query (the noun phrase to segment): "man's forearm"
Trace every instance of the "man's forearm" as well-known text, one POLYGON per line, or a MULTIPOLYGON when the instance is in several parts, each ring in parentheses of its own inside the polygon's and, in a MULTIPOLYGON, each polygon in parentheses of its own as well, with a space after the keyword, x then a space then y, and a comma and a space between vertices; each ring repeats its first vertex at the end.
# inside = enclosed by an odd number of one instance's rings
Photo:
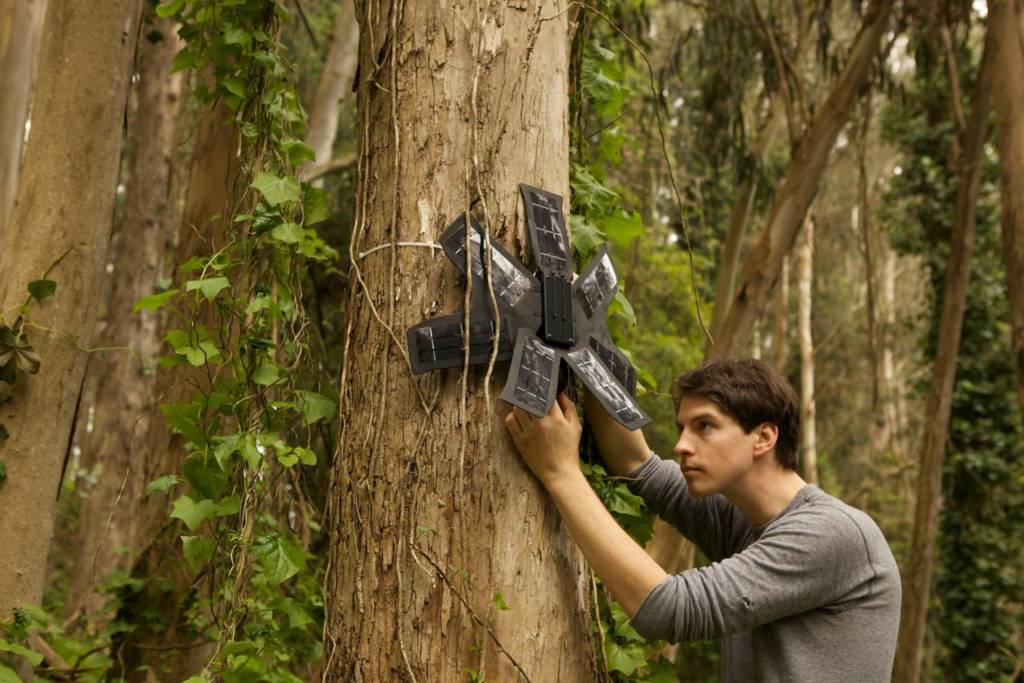
POLYGON ((578 471, 546 484, 571 534, 596 573, 631 618, 650 590, 668 575, 615 521, 598 498, 582 474, 578 471))
POLYGON ((602 458, 613 473, 619 476, 626 476, 648 460, 651 454, 641 430, 630 431, 610 417, 598 400, 587 391, 585 395, 584 407, 587 423, 593 433, 602 458))

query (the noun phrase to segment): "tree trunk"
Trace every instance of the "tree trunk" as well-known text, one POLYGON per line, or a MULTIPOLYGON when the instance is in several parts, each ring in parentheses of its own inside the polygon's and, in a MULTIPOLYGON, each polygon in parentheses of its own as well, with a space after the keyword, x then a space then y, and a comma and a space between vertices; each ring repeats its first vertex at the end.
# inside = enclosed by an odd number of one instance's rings
POLYGON ((0 486, 0 509, 7 511, 0 529, 4 560, 0 578, 0 618, 7 618, 16 606, 40 602, 60 480, 81 388, 109 240, 122 141, 123 118, 142 5, 138 0, 114 0, 102 3, 68 0, 51 3, 46 16, 47 34, 42 43, 31 139, 26 149, 11 226, 0 238, 0 310, 7 326, 15 326, 28 284, 44 275, 58 284, 54 297, 30 306, 24 333, 43 361, 35 376, 20 376, 13 390, 14 398, 2 407, 2 420, 11 434, 2 452, 9 478, 0 486))
POLYGON ((335 459, 330 503, 331 557, 326 582, 325 681, 466 681, 473 671, 486 681, 595 681, 590 572, 547 495, 522 463, 502 425, 506 406, 496 407, 502 376, 490 384, 490 404, 486 404, 482 369, 470 370, 464 395, 458 369, 411 378, 405 358, 403 329, 427 316, 461 309, 466 288, 447 259, 421 247, 396 247, 359 258, 359 251, 398 241, 436 241, 442 230, 480 193, 490 233, 522 255, 526 239, 517 183, 523 182, 569 196, 568 95, 569 8, 562 0, 518 1, 494 4, 360 3, 360 151, 356 225, 352 248, 354 271, 346 355, 341 382, 341 438, 335 459))
POLYGON ((81 466, 89 470, 99 465, 99 477, 94 486, 84 489, 78 516, 78 531, 71 547, 68 596, 64 610, 68 616, 81 609, 88 613, 98 611, 109 597, 95 589, 113 571, 127 568, 132 558, 117 549, 139 547, 135 534, 144 492, 147 456, 154 451, 145 447, 145 435, 161 420, 154 359, 159 355, 164 326, 160 312, 132 312, 133 302, 156 291, 159 278, 173 274, 173 251, 181 210, 174 189, 178 122, 184 73, 170 74, 173 60, 181 46, 173 21, 162 19, 155 23, 139 46, 137 65, 136 108, 129 120, 127 149, 129 157, 123 218, 112 239, 110 262, 113 266, 106 314, 97 337, 100 346, 132 349, 93 356, 89 361, 81 406, 89 411, 89 420, 80 420, 76 443, 81 451, 81 466))
MULTIPOLYGON (((308 141, 315 153, 317 167, 331 162, 334 143, 337 133, 339 113, 342 104, 351 90, 357 64, 359 32, 352 0, 342 0, 338 5, 331 36, 326 47, 323 71, 318 82, 311 107, 308 130, 308 141)), ((322 185, 322 180, 318 179, 313 182, 322 185)))
POLYGON ((892 0, 874 0, 865 13, 862 25, 843 69, 827 100, 797 143, 787 173, 780 186, 767 224, 747 252, 726 317, 707 355, 712 358, 727 357, 742 347, 780 274, 783 258, 790 250, 816 193, 831 150, 839 133, 848 121, 852 106, 866 81, 892 8, 892 0))
POLYGON ((801 368, 800 418, 801 434, 801 468, 804 479, 813 484, 818 484, 814 384, 814 351, 811 322, 812 316, 813 255, 814 225, 813 219, 809 213, 805 223, 798 255, 799 259, 798 288, 798 333, 801 368))
POLYGON ((788 255, 783 258, 780 276, 775 286, 777 300, 776 305, 774 326, 771 338, 775 368, 781 373, 785 373, 789 351, 788 343, 789 339, 789 300, 790 260, 788 255))
POLYGON ((933 554, 941 500, 942 466, 949 425, 952 397, 974 245, 977 201, 983 169, 983 149, 988 133, 989 102, 992 89, 992 43, 994 36, 991 30, 986 33, 986 44, 981 69, 972 99, 971 118, 961 137, 959 179, 947 270, 945 276, 933 374, 925 412, 910 559, 904 573, 901 624, 894 669, 894 680, 898 683, 916 683, 920 680, 922 656, 933 564, 933 554))
POLYGON ((0 93, 4 93, 0 100, 0 236, 5 231, 14 204, 26 119, 28 112, 34 62, 46 8, 46 0, 0 0, 0 93))
MULTIPOLYGON (((133 615, 139 627, 114 646, 123 676, 132 681, 148 680, 145 670, 160 671, 161 680, 183 680, 196 672, 208 658, 211 649, 189 639, 194 637, 185 612, 201 597, 200 592, 207 584, 195 585, 184 563, 178 536, 182 528, 168 519, 168 499, 162 493, 142 498, 135 534, 133 576, 146 579, 146 584, 123 608, 126 615, 133 615), (159 620, 139 619, 144 614, 160 614, 159 620), (167 626, 153 628, 151 622, 167 626)), ((227 227, 224 216, 231 216, 226 210, 240 191, 235 130, 228 107, 220 104, 201 115, 195 134, 184 209, 178 235, 175 261, 179 262, 198 254, 210 254, 222 247, 227 227)), ((143 484, 159 476, 179 472, 185 452, 182 435, 172 435, 163 419, 149 420, 143 437, 144 461, 143 484)), ((179 367, 173 372, 162 371, 157 376, 153 400, 159 403, 179 401, 197 386, 206 386, 208 379, 202 371, 179 367)), ((163 339, 166 328, 158 336, 163 339)))
POLYGON ((997 119, 996 138, 999 154, 1002 232, 1012 333, 1012 346, 1018 374, 1019 399, 1024 407, 1024 86, 1019 77, 1024 71, 1024 14, 1019 3, 1006 0, 989 1, 989 24, 996 32, 994 39, 994 70, 1005 77, 993 97, 997 119))

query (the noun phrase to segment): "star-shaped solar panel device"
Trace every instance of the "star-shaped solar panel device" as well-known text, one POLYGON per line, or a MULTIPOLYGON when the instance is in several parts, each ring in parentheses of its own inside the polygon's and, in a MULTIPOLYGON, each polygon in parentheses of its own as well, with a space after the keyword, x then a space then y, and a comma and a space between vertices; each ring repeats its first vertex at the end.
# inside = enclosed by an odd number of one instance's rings
MULTIPOLYGON (((467 233, 471 251, 472 290, 470 295, 469 364, 489 363, 498 329, 497 361, 511 359, 509 374, 500 398, 536 416, 546 416, 555 401, 564 362, 617 422, 634 431, 652 421, 635 400, 637 374, 629 359, 615 346, 607 326, 607 311, 620 285, 605 245, 580 276, 573 280, 572 251, 566 230, 562 196, 523 184, 519 185, 537 273, 532 273, 498 243, 491 241, 489 273, 499 313, 497 325, 490 306, 484 232, 473 216, 460 215, 442 234, 441 245, 451 261, 465 276, 467 233)), ((461 367, 466 359, 465 312, 420 321, 406 332, 413 373, 417 374, 436 369, 461 367)))

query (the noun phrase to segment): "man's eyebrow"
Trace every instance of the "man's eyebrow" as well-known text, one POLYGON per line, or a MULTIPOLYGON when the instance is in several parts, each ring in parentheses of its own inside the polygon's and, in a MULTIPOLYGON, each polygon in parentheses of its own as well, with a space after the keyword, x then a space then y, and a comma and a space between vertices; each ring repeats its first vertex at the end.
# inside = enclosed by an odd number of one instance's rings
MULTIPOLYGON (((717 420, 716 416, 712 413, 708 411, 702 411, 688 417, 683 421, 693 423, 702 420, 717 420)), ((685 430, 685 425, 677 419, 676 424, 680 431, 685 430)))

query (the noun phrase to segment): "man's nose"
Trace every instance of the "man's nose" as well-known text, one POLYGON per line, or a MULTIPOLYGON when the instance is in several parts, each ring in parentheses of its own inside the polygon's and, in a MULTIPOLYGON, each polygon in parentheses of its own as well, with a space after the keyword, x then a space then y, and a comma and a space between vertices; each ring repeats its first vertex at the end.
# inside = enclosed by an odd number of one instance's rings
POLYGON ((677 459, 682 459, 692 454, 692 448, 685 434, 681 434, 677 441, 673 450, 677 459))

